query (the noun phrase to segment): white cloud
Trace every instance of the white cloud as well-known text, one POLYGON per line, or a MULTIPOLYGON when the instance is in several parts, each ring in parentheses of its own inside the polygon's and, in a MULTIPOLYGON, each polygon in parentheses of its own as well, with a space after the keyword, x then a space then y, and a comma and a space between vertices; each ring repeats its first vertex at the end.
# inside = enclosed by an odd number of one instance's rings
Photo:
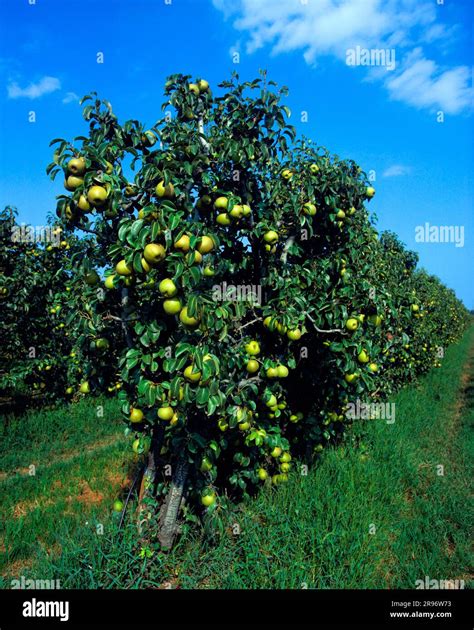
POLYGON ((362 80, 368 77, 382 82, 393 99, 400 100, 418 108, 441 109, 447 113, 456 114, 467 108, 470 101, 469 70, 467 66, 441 66, 435 61, 426 58, 420 47, 423 43, 446 43, 456 28, 441 25, 439 7, 431 0, 295 0, 213 0, 214 6, 228 18, 234 19, 234 27, 247 35, 246 50, 249 55, 264 47, 269 47, 272 55, 300 51, 308 64, 315 64, 320 57, 331 56, 345 62, 347 49, 363 48, 374 49, 395 48, 397 67, 388 74, 376 68, 359 68, 362 80))
POLYGON ((8 97, 12 99, 23 98, 35 99, 47 94, 51 93, 60 89, 61 85, 59 79, 47 76, 44 77, 36 83, 30 83, 26 88, 21 88, 17 82, 11 82, 7 87, 8 97))
POLYGON ((396 165, 389 166, 383 173, 383 177, 389 178, 390 177, 396 177, 406 175, 411 172, 411 168, 407 166, 401 165, 396 165))
POLYGON ((72 92, 67 92, 62 101, 63 104, 67 104, 73 102, 79 102, 79 97, 76 93, 72 92))
POLYGON ((457 114, 472 105, 472 89, 470 85, 470 70, 466 67, 458 67, 448 70, 442 70, 435 62, 424 57, 420 48, 413 50, 405 61, 403 67, 397 75, 387 78, 385 83, 392 99, 403 101, 416 107, 432 109, 437 108, 449 114, 457 114))

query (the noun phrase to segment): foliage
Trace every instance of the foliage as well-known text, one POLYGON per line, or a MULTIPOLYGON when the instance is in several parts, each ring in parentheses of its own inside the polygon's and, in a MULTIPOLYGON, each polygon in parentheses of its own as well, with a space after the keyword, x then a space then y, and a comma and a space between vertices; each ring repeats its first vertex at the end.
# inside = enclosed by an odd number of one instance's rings
POLYGON ((0 214, 0 305, 1 309, 0 328, 1 345, 0 368, 0 387, 2 404, 13 405, 34 395, 50 400, 58 396, 63 396, 67 379, 67 356, 71 345, 68 331, 61 317, 61 307, 58 297, 68 291, 68 275, 65 269, 69 245, 61 240, 59 228, 51 228, 56 244, 38 243, 33 236, 31 226, 19 225, 16 220, 17 212, 15 208, 5 208, 0 214))
POLYGON ((472 443, 468 428, 474 414, 472 345, 474 334, 472 327, 460 343, 449 348, 441 370, 434 370, 395 397, 396 417, 393 425, 381 420, 360 422, 338 447, 325 450, 307 475, 297 475, 282 487, 267 490, 219 515, 226 532, 210 541, 198 528, 185 527, 177 545, 169 554, 154 553, 150 558, 137 531, 132 508, 122 530, 118 527, 120 515, 109 510, 116 495, 125 498, 126 488, 119 493, 117 486, 137 460, 121 437, 116 400, 103 401, 105 412, 93 433, 89 428, 97 399, 86 398, 72 408, 64 405, 53 411, 35 411, 12 423, 2 437, 4 446, 0 467, 10 478, 0 480, 6 499, 1 505, 0 531, 7 551, 0 559, 0 575, 5 575, 5 587, 21 573, 26 578, 60 580, 62 588, 305 588, 411 588, 426 575, 465 580, 468 589, 469 568, 472 564, 472 509, 468 509, 472 492, 472 443), (38 478, 14 474, 16 468, 47 459, 49 467, 38 469, 38 478), (81 490, 84 479, 91 483, 93 504, 81 490), (438 475, 438 463, 443 463, 445 475, 438 475), (97 533, 97 524, 104 524, 103 534, 97 533))
MULTIPOLYGON (((225 486, 232 495, 245 495, 269 476, 275 484, 286 481, 294 456, 311 458, 345 430, 347 404, 356 398, 366 401, 379 399, 438 363, 444 348, 461 334, 467 323, 467 313, 459 301, 434 278, 416 270, 416 259, 391 233, 378 238, 365 204, 375 193, 362 170, 352 160, 342 160, 306 139, 298 139, 288 120, 291 111, 279 102, 287 89, 279 89, 263 74, 256 81, 240 83, 237 74, 220 86, 225 93, 215 97, 204 82, 190 83, 190 76, 172 75, 165 84, 164 117, 148 130, 135 119, 120 125, 109 103, 92 95, 84 98, 84 117, 89 123, 89 134, 70 141, 57 138, 53 162, 47 168, 52 177, 63 172, 68 193, 58 198, 57 215, 66 234, 86 232, 90 239, 85 255, 75 256, 71 322, 76 326, 78 351, 84 356, 85 391, 113 385, 120 369, 122 412, 132 431, 160 441, 162 464, 174 465, 180 456, 190 460, 190 496, 208 507, 209 514, 225 503, 224 495, 216 502, 217 491, 225 486), (87 354, 99 339, 107 339, 102 362, 87 354), (81 294, 81 308, 74 309, 81 294)), ((165 492, 168 480, 164 475, 157 491, 165 492)))

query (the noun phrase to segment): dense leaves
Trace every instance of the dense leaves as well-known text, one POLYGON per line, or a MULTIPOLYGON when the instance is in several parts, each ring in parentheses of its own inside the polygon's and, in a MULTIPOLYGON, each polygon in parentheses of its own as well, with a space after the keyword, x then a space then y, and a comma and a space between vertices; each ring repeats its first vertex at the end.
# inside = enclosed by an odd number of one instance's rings
POLYGON ((0 214, 0 385, 2 408, 8 409, 20 404, 27 404, 33 397, 50 399, 65 395, 66 383, 66 358, 69 353, 71 344, 68 331, 63 320, 60 301, 63 294, 67 291, 68 275, 64 268, 70 246, 61 237, 60 228, 50 228, 50 232, 35 234, 33 226, 19 225, 16 219, 17 213, 14 208, 5 208, 0 214), (51 246, 51 238, 55 244, 51 246))
MULTIPOLYGON (((71 142, 57 138, 51 175, 64 174, 67 193, 58 199, 57 214, 66 235, 86 234, 82 252, 69 267, 75 273, 69 305, 76 349, 83 360, 85 391, 113 386, 119 370, 124 417, 144 448, 150 434, 160 439, 163 465, 185 456, 191 464, 191 489, 204 505, 214 508, 217 491, 224 487, 236 493, 248 492, 268 476, 276 483, 285 481, 295 455, 310 459, 345 430, 347 405, 357 398, 365 402, 379 400, 440 361, 444 347, 460 335, 468 319, 463 305, 435 278, 416 270, 416 255, 406 251, 393 234, 377 235, 365 206, 374 193, 366 176, 353 161, 342 160, 306 139, 297 139, 288 108, 279 103, 286 90, 278 89, 263 73, 256 81, 240 83, 237 75, 220 86, 224 92, 215 97, 205 81, 181 75, 170 76, 165 87, 164 117, 148 130, 135 120, 120 125, 109 103, 87 96, 84 116, 90 133, 71 142), (106 339, 100 361, 90 355, 98 339, 106 339)), ((165 475, 158 491, 167 487, 165 475)))

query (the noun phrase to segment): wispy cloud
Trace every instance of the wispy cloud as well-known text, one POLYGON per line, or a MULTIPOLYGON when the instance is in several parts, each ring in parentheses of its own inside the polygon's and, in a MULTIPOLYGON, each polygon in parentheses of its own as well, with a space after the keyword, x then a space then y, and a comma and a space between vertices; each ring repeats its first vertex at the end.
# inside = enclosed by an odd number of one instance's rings
POLYGON ((22 88, 17 82, 11 82, 7 87, 8 97, 12 99, 24 98, 35 99, 58 90, 61 88, 61 84, 58 78, 46 76, 35 83, 31 83, 26 87, 22 88))
POLYGON ((68 104, 72 102, 79 102, 80 98, 79 97, 76 93, 72 92, 67 92, 62 101, 63 104, 68 104))
POLYGON ((383 173, 383 177, 387 178, 391 177, 395 177, 407 175, 411 172, 411 167, 407 166, 395 164, 387 168, 383 173))
POLYGON ((213 0, 214 6, 223 13, 225 18, 232 18, 236 29, 247 35, 246 52, 250 54, 266 46, 270 47, 272 55, 300 51, 308 64, 315 65, 321 57, 332 56, 345 63, 347 51, 358 47, 371 50, 396 48, 396 68, 389 71, 385 68, 358 68, 361 72, 361 80, 368 78, 381 82, 388 91, 390 98, 405 102, 414 107, 432 110, 440 109, 451 114, 461 113, 471 105, 470 69, 467 65, 443 65, 426 57, 421 46, 428 43, 433 50, 446 45, 456 28, 452 26, 448 27, 440 22, 440 8, 431 0, 320 0, 316 1, 288 0, 277 2, 273 0, 213 0))
POLYGON ((437 108, 449 114, 457 114, 472 105, 472 87, 470 87, 470 70, 466 67, 458 67, 451 69, 442 69, 435 62, 424 57, 421 48, 416 48, 407 58, 398 74, 385 80, 385 84, 393 100, 400 100, 419 108, 426 108, 430 109, 437 108))

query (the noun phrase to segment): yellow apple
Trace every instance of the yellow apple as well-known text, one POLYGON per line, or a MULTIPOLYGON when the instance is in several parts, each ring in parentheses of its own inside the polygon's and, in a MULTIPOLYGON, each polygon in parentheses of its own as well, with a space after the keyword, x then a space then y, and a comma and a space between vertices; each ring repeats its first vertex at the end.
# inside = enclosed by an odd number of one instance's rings
POLYGON ((162 261, 166 255, 166 251, 162 244, 151 243, 146 246, 144 250, 143 255, 146 261, 151 264, 156 264, 162 261))
POLYGON ((123 259, 117 263, 116 267, 116 271, 118 275, 125 276, 130 276, 132 273, 132 267, 128 265, 124 259, 123 259))
POLYGON ((162 181, 158 183, 155 189, 156 195, 160 198, 173 198, 175 194, 173 183, 169 183, 165 186, 163 179, 162 181))
POLYGON ((174 297, 177 294, 178 290, 174 282, 169 278, 164 278, 159 284, 159 290, 161 294, 168 298, 174 297))
POLYGON ((85 174, 86 168, 86 160, 82 157, 77 158, 71 158, 67 165, 67 169, 71 174, 77 176, 81 176, 85 174))
POLYGON ((165 299, 163 303, 163 308, 166 313, 170 315, 175 315, 179 313, 182 309, 182 305, 181 301, 177 298, 165 299))
POLYGON ((190 238, 188 235, 184 234, 174 243, 174 248, 182 251, 185 253, 189 251, 190 247, 190 238))
POLYGON ((100 207, 104 205, 107 199, 107 190, 101 186, 95 185, 90 188, 87 195, 87 199, 89 203, 96 207, 100 207))
POLYGON ((220 213, 216 218, 216 222, 220 225, 227 226, 231 224, 231 220, 228 214, 224 213, 220 213))
POLYGON ((206 236, 203 236, 197 248, 200 253, 204 255, 208 253, 213 249, 215 245, 213 240, 210 236, 204 235, 206 236))

